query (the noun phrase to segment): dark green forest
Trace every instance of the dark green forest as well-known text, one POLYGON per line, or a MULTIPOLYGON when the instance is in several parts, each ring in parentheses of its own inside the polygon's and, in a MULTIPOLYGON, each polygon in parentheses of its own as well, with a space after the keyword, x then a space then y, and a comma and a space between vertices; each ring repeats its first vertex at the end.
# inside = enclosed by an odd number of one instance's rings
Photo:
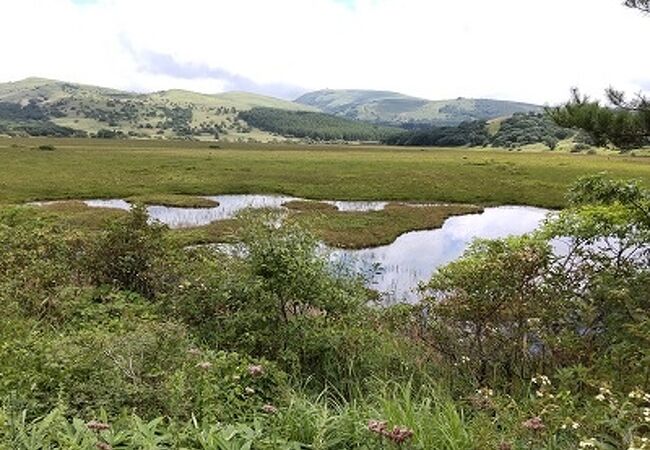
POLYGON ((483 121, 475 121, 471 122, 465 122, 457 126, 443 127, 415 128, 415 130, 407 131, 385 138, 382 142, 389 145, 418 146, 442 146, 446 147, 469 146, 479 146, 488 145, 490 140, 487 130, 487 124, 483 121))
POLYGON ((322 141, 342 140, 351 141, 379 141, 399 132, 398 128, 377 125, 316 112, 290 111, 271 108, 254 108, 248 111, 239 112, 239 118, 245 121, 250 125, 266 131, 289 137, 306 138, 322 141))

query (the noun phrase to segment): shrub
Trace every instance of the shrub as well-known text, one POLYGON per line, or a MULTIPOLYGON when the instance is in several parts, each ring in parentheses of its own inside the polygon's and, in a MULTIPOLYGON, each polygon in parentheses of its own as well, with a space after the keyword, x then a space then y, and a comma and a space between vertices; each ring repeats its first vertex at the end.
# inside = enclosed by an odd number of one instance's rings
POLYGON ((21 312, 28 316, 41 319, 56 320, 61 318, 67 305, 66 299, 71 301, 78 295, 81 276, 78 270, 77 260, 83 252, 82 236, 38 215, 35 211, 29 208, 15 208, 0 211, 0 295, 7 314, 12 310, 21 312))
POLYGON ((166 277, 174 277, 171 247, 165 238, 163 232, 165 226, 157 224, 149 224, 146 209, 140 205, 134 207, 126 218, 121 218, 111 223, 96 239, 89 250, 87 262, 88 271, 93 281, 99 284, 110 284, 122 289, 131 290, 147 297, 152 297, 156 291, 163 288, 166 277))
POLYGON ((474 375, 480 385, 495 378, 510 379, 515 375, 526 376, 535 371, 538 363, 531 350, 539 339, 535 322, 541 320, 552 307, 552 298, 547 295, 541 281, 550 268, 550 247, 545 241, 529 237, 475 242, 460 260, 451 263, 438 271, 427 286, 427 296, 422 305, 420 314, 426 318, 423 335, 449 363, 467 374, 474 375))

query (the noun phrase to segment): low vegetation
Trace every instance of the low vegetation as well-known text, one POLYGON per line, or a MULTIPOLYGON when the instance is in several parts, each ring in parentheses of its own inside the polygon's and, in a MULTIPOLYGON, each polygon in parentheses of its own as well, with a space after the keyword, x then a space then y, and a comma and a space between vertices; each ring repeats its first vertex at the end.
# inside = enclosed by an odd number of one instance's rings
POLYGON ((78 450, 144 448, 241 449, 357 448, 362 449, 505 449, 646 448, 649 436, 650 298, 650 191, 635 182, 591 176, 571 187, 565 208, 530 236, 476 242, 462 258, 439 270, 423 290, 419 304, 378 307, 358 276, 332 268, 319 252, 317 239, 295 222, 252 218, 236 235, 248 251, 237 255, 180 247, 163 226, 148 224, 144 209, 138 207, 91 231, 61 223, 34 207, 6 207, 0 210, 0 300, 4 309, 0 324, 0 443, 11 449, 69 448, 78 450), (553 252, 552 242, 561 237, 567 251, 553 252))
POLYGON ((409 231, 439 228, 447 218, 456 215, 477 213, 483 211, 480 207, 460 205, 410 206, 399 204, 388 204, 384 209, 377 211, 356 212, 326 211, 309 210, 297 215, 289 215, 290 220, 294 220, 330 246, 342 248, 364 248, 390 244, 399 236, 409 231))
POLYGON ((96 198, 124 198, 178 194, 195 196, 234 193, 276 193, 311 199, 369 200, 460 203, 471 204, 523 204, 548 207, 560 207, 567 204, 563 193, 571 183, 581 176, 605 171, 616 177, 626 178, 635 177, 650 186, 650 159, 628 155, 582 155, 546 153, 511 153, 500 150, 395 148, 364 146, 224 145, 219 149, 211 149, 206 143, 81 139, 0 139, 0 204, 45 200, 96 198), (54 145, 56 152, 39 151, 35 148, 44 144, 54 145))

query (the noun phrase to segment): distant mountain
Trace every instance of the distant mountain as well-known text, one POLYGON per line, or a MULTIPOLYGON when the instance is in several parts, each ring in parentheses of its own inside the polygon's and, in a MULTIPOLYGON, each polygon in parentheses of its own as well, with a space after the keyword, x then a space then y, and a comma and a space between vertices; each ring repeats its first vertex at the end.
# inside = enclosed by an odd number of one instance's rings
POLYGON ((29 78, 18 82, 0 83, 0 134, 43 136, 87 136, 110 137, 218 139, 229 141, 270 141, 286 139, 345 139, 356 136, 361 140, 372 140, 394 133, 394 129, 372 127, 367 124, 391 125, 422 124, 440 126, 453 126, 465 121, 484 120, 511 116, 516 113, 541 111, 541 107, 523 103, 482 99, 464 99, 432 101, 387 91, 353 90, 324 90, 305 94, 293 102, 246 92, 230 92, 211 95, 176 89, 145 94, 41 78, 29 78), (321 113, 311 115, 289 114, 285 112, 304 112, 321 113), (256 114, 245 114, 254 109, 256 114))
POLYGON ((507 117, 519 112, 541 112, 542 106, 517 102, 483 99, 472 99, 460 98, 452 100, 437 100, 433 101, 404 95, 395 92, 366 90, 320 90, 302 95, 294 102, 316 108, 324 112, 348 118, 378 123, 393 124, 416 123, 423 123, 439 126, 456 125, 464 121, 481 120, 488 120, 500 117, 507 117))
POLYGON ((171 90, 145 94, 39 78, 29 78, 21 81, 0 84, 0 133, 41 135, 55 129, 57 135, 85 133, 89 135, 147 137, 202 137, 214 139, 216 135, 229 140, 250 139, 269 140, 275 137, 270 134, 252 128, 238 118, 239 112, 261 107, 293 111, 317 111, 316 108, 266 96, 243 92, 232 92, 210 95, 180 90, 171 90), (18 105, 29 111, 30 120, 24 119, 25 113, 17 114, 12 105, 18 105))

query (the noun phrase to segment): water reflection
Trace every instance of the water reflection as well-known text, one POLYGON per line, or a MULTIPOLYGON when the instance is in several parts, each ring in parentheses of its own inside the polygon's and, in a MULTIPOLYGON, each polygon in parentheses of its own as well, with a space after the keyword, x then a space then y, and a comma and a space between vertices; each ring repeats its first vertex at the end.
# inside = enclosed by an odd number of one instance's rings
POLYGON ((507 206, 485 209, 484 213, 452 217, 446 220, 441 229, 410 232, 400 236, 391 244, 380 247, 357 250, 332 250, 332 260, 350 265, 359 272, 375 272, 373 268, 379 265, 381 270, 370 279, 371 287, 384 294, 388 303, 403 300, 415 300, 416 296, 414 290, 420 282, 428 280, 436 269, 460 257, 471 241, 475 238, 498 238, 507 236, 524 234, 537 228, 549 210, 528 207, 507 206))
POLYGON ((108 200, 100 199, 95 199, 93 200, 85 200, 83 203, 90 207, 101 208, 107 208, 125 210, 130 210, 131 206, 129 203, 124 200, 120 199, 106 199, 108 200))
MULTIPOLYGON (((474 238, 496 238, 527 233, 538 227, 549 210, 531 207, 506 206, 485 209, 484 213, 450 217, 440 229, 410 232, 400 236, 391 244, 380 247, 357 250, 332 249, 330 257, 334 261, 348 265, 357 272, 373 274, 369 277, 371 287, 384 294, 387 303, 405 300, 415 300, 417 295, 414 291, 420 282, 428 280, 436 269, 458 258, 474 238)), ((301 199, 289 196, 269 195, 219 195, 206 198, 219 202, 219 206, 204 208, 185 208, 153 205, 146 207, 151 219, 161 222, 173 228, 191 227, 205 225, 215 221, 233 218, 244 209, 279 208, 286 202, 301 199)), ((342 211, 366 211, 383 209, 389 202, 328 201, 342 211)), ((84 201, 88 206, 129 210, 132 205, 121 199, 84 201)))
MULTIPOLYGON (((240 212, 246 209, 258 209, 267 208, 280 209, 285 202, 304 199, 289 196, 269 195, 238 194, 234 195, 221 195, 204 197, 219 203, 217 207, 198 208, 176 207, 153 205, 146 207, 151 219, 165 224, 172 228, 180 228, 200 226, 216 221, 234 218, 240 212)), ((372 211, 384 209, 388 202, 342 201, 327 201, 325 202, 334 205, 341 211, 372 211)), ((125 210, 130 210, 131 204, 123 199, 110 199, 108 200, 85 200, 84 202, 87 206, 101 208, 111 208, 125 210)))
POLYGON ((295 199, 293 197, 268 195, 219 195, 205 198, 218 202, 219 206, 207 208, 189 208, 158 206, 148 206, 148 212, 151 219, 165 224, 173 228, 180 228, 206 225, 212 222, 234 218, 240 212, 249 208, 254 209, 271 208, 275 209, 280 208, 282 204, 295 199))
POLYGON ((378 201, 327 201, 324 202, 335 206, 341 211, 362 211, 360 212, 369 211, 379 211, 384 209, 388 202, 378 201))

